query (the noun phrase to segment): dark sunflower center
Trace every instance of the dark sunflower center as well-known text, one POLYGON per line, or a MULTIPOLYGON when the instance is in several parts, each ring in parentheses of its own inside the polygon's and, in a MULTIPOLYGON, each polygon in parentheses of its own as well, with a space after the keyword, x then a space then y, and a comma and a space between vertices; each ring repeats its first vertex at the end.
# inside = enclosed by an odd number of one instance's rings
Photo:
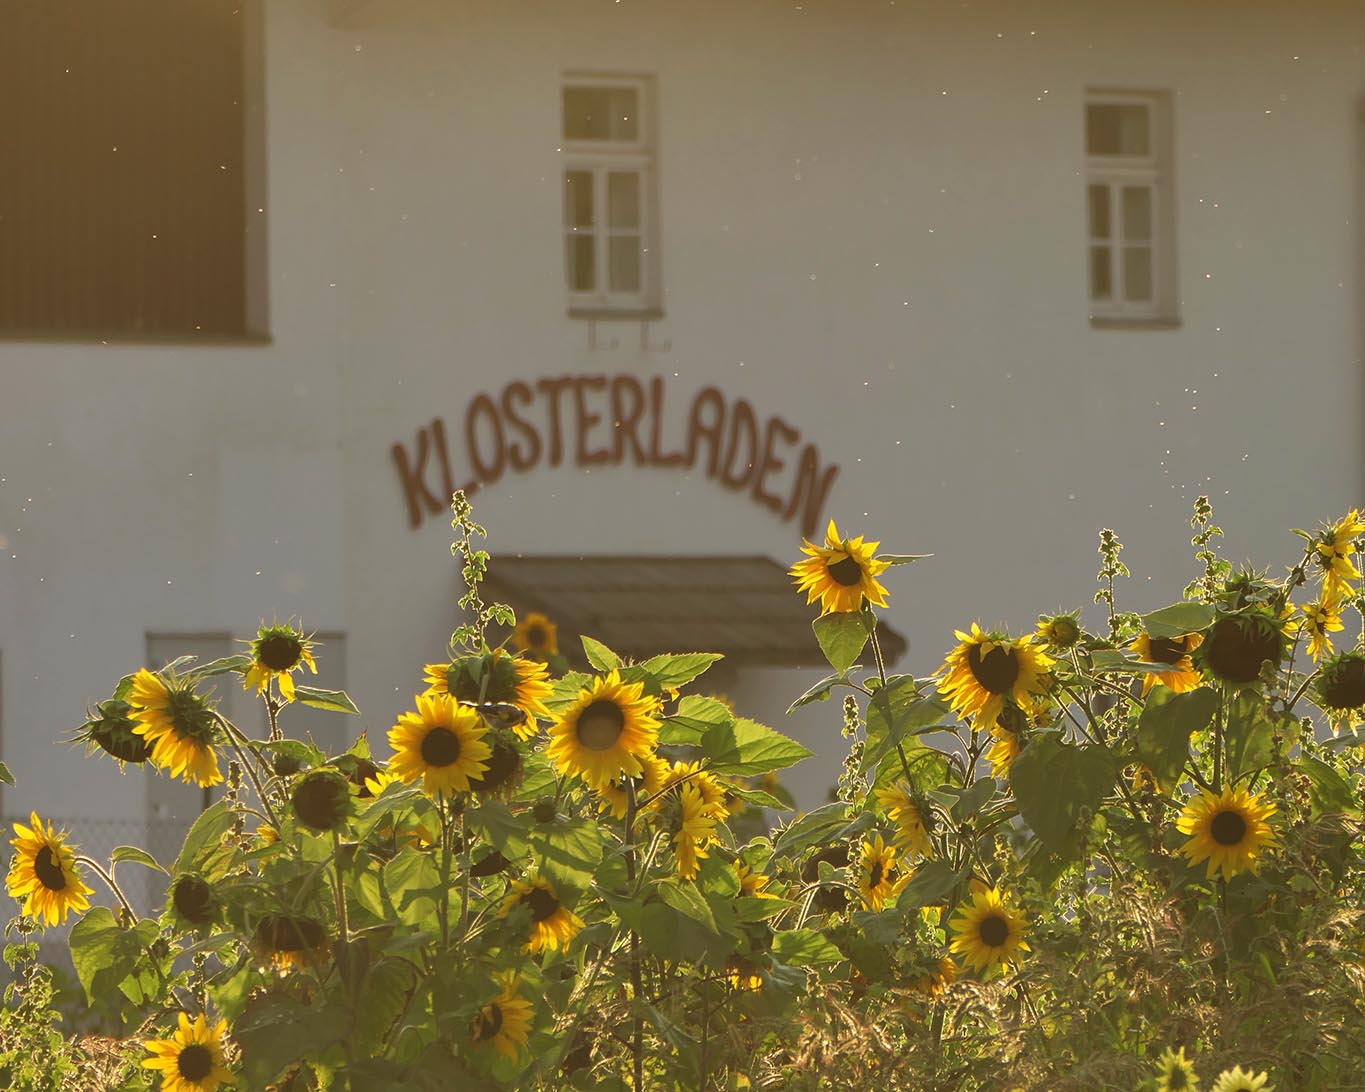
POLYGON ((275 952, 294 952, 319 947, 323 938, 323 929, 319 923, 310 919, 279 916, 269 916, 262 920, 257 929, 257 935, 265 946, 275 952))
POLYGON ((882 862, 878 861, 873 863, 869 876, 869 887, 875 889, 880 885, 884 877, 884 871, 882 862))
POLYGON ((302 656, 303 646, 298 638, 288 635, 272 635, 260 641, 257 652, 258 661, 274 671, 288 671, 297 666, 302 656))
POLYGON ((176 883, 172 895, 175 908, 184 919, 192 924, 202 924, 208 921, 212 915, 212 891, 208 884, 197 876, 185 876, 176 883))
POLYGON ((503 1016, 500 1006, 494 1003, 483 1009, 479 1017, 478 1026, 478 1039, 487 1040, 493 1038, 501 1029, 503 1025, 503 1016))
POLYGON ((500 739, 493 742, 491 755, 487 762, 487 768, 480 778, 470 778, 478 789, 486 791, 498 788, 514 777, 521 766, 521 755, 519 750, 507 741, 500 739))
POLYGON ((847 587, 853 587, 861 584, 863 577, 863 571, 860 565, 851 557, 846 557, 839 561, 827 565, 827 571, 830 577, 838 583, 847 587))
POLYGON ((312 829, 321 831, 330 830, 340 825, 347 813, 349 800, 349 789, 347 783, 338 776, 327 774, 317 774, 304 778, 295 788, 290 799, 298 817, 312 829))
POLYGON ((453 764, 460 758, 461 746, 459 737, 446 726, 438 726, 431 729, 422 740, 420 750, 423 761, 430 767, 445 767, 453 764))
POLYGON ((980 645, 973 645, 968 652, 968 663, 977 681, 982 688, 993 694, 1003 694, 1011 689, 1019 677, 1020 669, 1016 654, 1012 648, 1008 650, 998 645, 983 657, 980 645))
POLYGON ((177 1067, 181 1078, 190 1081, 201 1081, 209 1075, 213 1068, 213 1057, 209 1048, 201 1044, 194 1043, 182 1047, 177 1058, 177 1067))
POLYGON ((983 944, 990 947, 1002 947, 1009 937, 1009 928, 1008 923, 1001 915, 992 915, 980 921, 979 930, 979 935, 983 944))
POLYGON ((532 889, 530 893, 525 896, 525 900, 531 909, 534 922, 539 923, 549 919, 558 911, 560 904, 556 896, 545 890, 537 887, 532 889))
POLYGON ((529 627, 526 633, 528 644, 531 648, 538 648, 542 647, 548 643, 548 636, 546 631, 543 626, 537 624, 529 627))
POLYGON ((490 663, 486 658, 482 664, 486 677, 476 678, 468 660, 452 665, 447 673, 447 689, 452 696, 461 701, 468 702, 515 703, 517 696, 518 677, 513 658, 500 656, 490 663))
POLYGON ((1208 641, 1207 662, 1213 673, 1223 680, 1237 684, 1251 683, 1259 677, 1262 663, 1268 660, 1278 664, 1282 651, 1282 639, 1270 621, 1253 616, 1240 619, 1227 617, 1215 624, 1208 641))
POLYGON ((1185 637, 1179 638, 1150 638, 1149 643, 1149 662, 1174 665, 1179 662, 1185 654, 1185 637))
POLYGON ((58 858, 49 845, 43 845, 34 858, 34 871, 40 883, 47 889, 53 891, 63 890, 67 885, 67 880, 58 858))
POLYGON ((1239 813, 1231 811, 1223 811, 1215 815, 1210 825, 1210 832, 1214 840, 1222 846, 1232 846, 1240 844, 1248 830, 1245 818, 1239 813))
POLYGON ((1181 1066, 1177 1064, 1172 1069, 1166 1081, 1166 1087, 1173 1092, 1180 1090, 1187 1089, 1189 1086, 1185 1069, 1181 1066))
POLYGON ((625 716, 619 706, 609 700, 598 700, 589 705, 580 716, 577 723, 577 737, 580 744, 589 750, 603 752, 611 749, 620 737, 625 725, 625 716))
POLYGON ((1328 707, 1336 709, 1353 709, 1365 704, 1365 658, 1349 655, 1340 660, 1324 674, 1320 687, 1321 696, 1328 707))

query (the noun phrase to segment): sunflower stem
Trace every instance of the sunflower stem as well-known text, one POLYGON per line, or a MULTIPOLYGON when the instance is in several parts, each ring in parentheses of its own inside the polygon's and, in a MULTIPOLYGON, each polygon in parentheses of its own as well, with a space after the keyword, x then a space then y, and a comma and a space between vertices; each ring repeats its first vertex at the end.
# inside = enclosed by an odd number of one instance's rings
POLYGON ((462 899, 461 916, 461 940, 467 940, 470 927, 469 919, 472 847, 467 824, 467 808, 461 810, 460 820, 461 842, 462 899))
POLYGON ((338 921, 341 931, 342 940, 348 945, 350 940, 349 923, 344 885, 345 879, 345 865, 340 844, 339 832, 333 829, 332 836, 334 855, 335 890, 338 921))
POLYGON ((441 930, 442 949, 447 948, 449 943, 449 882, 451 863, 451 825, 449 813, 448 796, 442 792, 438 797, 438 807, 441 823, 441 885, 442 897, 438 902, 438 913, 441 930))
MULTIPOLYGON (((230 745, 238 756, 272 825, 278 833, 281 827, 280 821, 269 799, 264 791, 255 769, 238 741, 238 737, 245 741, 245 735, 230 721, 215 711, 212 715, 223 729, 230 745)), ((252 757, 259 761, 253 750, 252 757)))
POLYGON ((278 742, 284 738, 279 727, 278 716, 280 706, 271 695, 269 681, 267 687, 262 696, 266 707, 269 723, 269 742, 278 742))
POLYGON ((88 864, 117 898, 122 907, 131 919, 132 923, 136 923, 139 919, 136 912, 120 887, 116 882, 111 871, 107 871, 93 858, 83 855, 74 855, 74 862, 88 864))
MULTIPOLYGON (((640 1009, 642 993, 642 976, 638 934, 631 928, 629 938, 630 966, 634 1015, 631 1047, 633 1063, 633 1092, 643 1092, 643 1018, 640 1009)), ((627 811, 624 834, 628 884, 634 889, 636 878, 636 852, 634 838, 634 826, 637 806, 634 779, 628 776, 624 779, 627 795, 627 811)))

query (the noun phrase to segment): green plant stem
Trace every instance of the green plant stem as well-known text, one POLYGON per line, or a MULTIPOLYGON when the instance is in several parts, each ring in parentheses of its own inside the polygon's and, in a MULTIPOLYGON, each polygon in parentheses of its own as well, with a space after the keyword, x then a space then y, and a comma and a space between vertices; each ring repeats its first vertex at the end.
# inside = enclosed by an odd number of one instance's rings
POLYGON ((78 855, 73 859, 78 863, 87 864, 102 880, 110 890, 117 898, 121 906, 135 923, 140 919, 110 872, 105 870, 98 862, 89 856, 78 855))
MULTIPOLYGON (((642 1001, 642 975, 638 936, 633 928, 629 934, 630 967, 634 1013, 632 1034, 633 1086, 634 1092, 643 1092, 643 1018, 640 1008, 642 1001)), ((637 806, 634 779, 627 776, 624 780, 627 793, 627 810, 624 833, 628 882, 633 891, 636 881, 636 854, 634 838, 634 826, 637 806)))
POLYGON ((346 869, 341 849, 339 833, 334 829, 332 833, 334 863, 336 903, 339 927, 343 941, 349 944, 350 938, 348 913, 345 892, 345 873, 346 869))
POLYGON ((469 921, 472 847, 468 830, 467 809, 462 810, 460 820, 461 842, 462 897, 461 920, 461 938, 463 942, 468 936, 470 925, 469 921))
POLYGON ((438 809, 441 821, 441 888, 442 896, 438 901, 438 915, 441 932, 442 950, 446 949, 449 944, 449 883, 451 864, 451 825, 449 813, 449 803, 446 794, 442 793, 438 798, 438 809))
MULTIPOLYGON (((230 745, 238 756, 245 771, 272 825, 278 833, 281 827, 280 821, 250 760, 238 740, 249 742, 243 733, 231 721, 214 711, 213 716, 223 730, 230 745)), ((256 757, 253 751, 252 758, 256 757)))

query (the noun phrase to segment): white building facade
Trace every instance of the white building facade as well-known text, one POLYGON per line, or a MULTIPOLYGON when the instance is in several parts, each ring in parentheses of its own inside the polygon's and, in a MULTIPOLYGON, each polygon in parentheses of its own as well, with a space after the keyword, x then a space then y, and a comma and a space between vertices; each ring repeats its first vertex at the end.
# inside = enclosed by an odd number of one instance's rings
MULTIPOLYGON (((1119 590, 1131 610, 1167 605, 1194 574, 1187 520, 1197 494, 1212 496, 1229 554, 1279 566, 1299 548, 1288 532, 1361 502, 1362 216, 1365 212, 1365 6, 1355 3, 1150 4, 869 2, 723 3, 247 0, 230 8, 242 60, 235 196, 241 211, 225 327, 207 333, 132 300, 122 314, 85 323, 35 305, 0 332, 0 755, 21 779, 0 806, 83 822, 181 816, 196 803, 60 743, 126 672, 179 651, 221 656, 265 619, 295 616, 320 633, 323 684, 347 688, 364 712, 343 727, 381 741, 457 623, 447 493, 470 485, 494 555, 766 556, 788 565, 826 520, 930 560, 889 574, 891 623, 912 642, 899 668, 927 675, 971 620, 1025 631, 1040 612, 1089 604, 1100 527, 1116 526, 1135 577, 1119 590)), ((822 798, 843 749, 834 705, 782 714, 812 674, 771 664, 721 676, 729 698, 820 753, 791 783, 807 805, 822 798)), ((26 293, 23 248, 11 243, 0 297, 26 293)), ((305 727, 337 746, 343 729, 311 713, 305 727)), ((30 214, 12 194, 0 225, 30 214)), ((258 716, 235 692, 232 711, 258 716)))

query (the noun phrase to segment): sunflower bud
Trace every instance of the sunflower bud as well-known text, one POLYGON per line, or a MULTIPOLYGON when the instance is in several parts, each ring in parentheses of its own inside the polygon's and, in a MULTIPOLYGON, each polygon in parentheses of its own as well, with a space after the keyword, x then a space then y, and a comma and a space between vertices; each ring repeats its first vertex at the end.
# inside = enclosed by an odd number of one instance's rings
POLYGON ((532 814, 536 822, 543 825, 553 823, 557 816, 556 802, 553 797, 542 797, 533 804, 532 814))
POLYGON ((215 919, 217 901, 212 888, 202 877, 192 873, 186 873, 177 878, 171 887, 171 903, 179 917, 192 926, 200 926, 208 924, 215 919))
POLYGON ((1234 615, 1226 615, 1216 622, 1202 648, 1202 660, 1210 672, 1220 680, 1237 685, 1253 684, 1260 676, 1263 662, 1269 662, 1277 669, 1284 653, 1286 640, 1281 626, 1277 620, 1262 612, 1251 610, 1234 615))
POLYGON ((334 831, 341 827, 350 813, 351 797, 348 780, 336 773, 325 769, 306 775, 294 788, 291 799, 295 813, 304 825, 316 832, 334 831))
POLYGON ((94 711, 88 711, 89 719, 82 729, 79 737, 97 745, 107 753, 121 762, 135 764, 145 763, 151 755, 152 747, 143 736, 134 732, 135 721, 131 715, 132 708, 128 703, 115 699, 98 704, 94 711))

